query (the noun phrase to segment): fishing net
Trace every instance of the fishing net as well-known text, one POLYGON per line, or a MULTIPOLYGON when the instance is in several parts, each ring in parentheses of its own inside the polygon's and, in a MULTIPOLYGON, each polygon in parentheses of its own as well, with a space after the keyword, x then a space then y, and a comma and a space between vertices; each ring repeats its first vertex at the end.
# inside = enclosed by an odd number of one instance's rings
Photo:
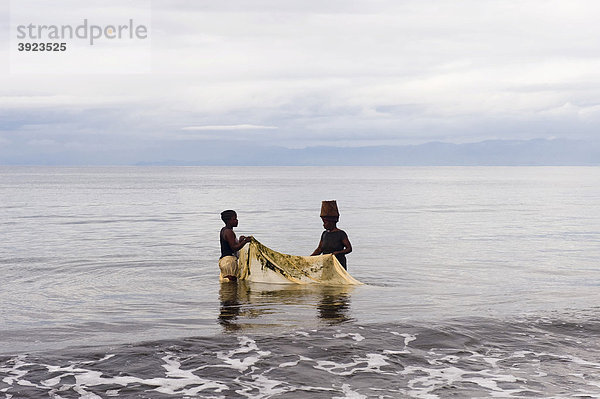
POLYGON ((251 242, 247 244, 239 251, 238 269, 238 279, 264 283, 285 283, 308 284, 339 285, 356 285, 362 283, 352 277, 341 265, 335 256, 330 254, 314 256, 296 256, 279 253, 269 248, 252 238, 251 242))

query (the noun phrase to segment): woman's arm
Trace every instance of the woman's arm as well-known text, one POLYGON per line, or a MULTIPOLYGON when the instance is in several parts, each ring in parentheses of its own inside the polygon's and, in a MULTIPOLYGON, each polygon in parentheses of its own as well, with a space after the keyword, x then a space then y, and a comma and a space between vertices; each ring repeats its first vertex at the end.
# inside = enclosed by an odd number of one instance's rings
POLYGON ((320 255, 322 252, 322 238, 319 243, 317 248, 311 255, 311 256, 320 255))
POLYGON ((334 255, 341 254, 348 254, 352 252, 352 246, 347 236, 347 234, 342 240, 343 246, 344 244, 344 249, 340 251, 333 252, 334 255))

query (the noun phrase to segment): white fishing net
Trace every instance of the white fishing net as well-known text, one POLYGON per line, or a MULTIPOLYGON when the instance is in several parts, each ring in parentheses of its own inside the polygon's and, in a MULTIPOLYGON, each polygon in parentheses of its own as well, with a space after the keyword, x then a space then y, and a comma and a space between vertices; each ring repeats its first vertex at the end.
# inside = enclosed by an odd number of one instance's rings
POLYGON ((341 265, 335 256, 330 254, 314 256, 296 256, 279 253, 265 246, 253 238, 251 242, 247 244, 239 251, 238 270, 238 279, 264 283, 285 283, 308 284, 339 285, 353 285, 362 284, 348 273, 341 265))

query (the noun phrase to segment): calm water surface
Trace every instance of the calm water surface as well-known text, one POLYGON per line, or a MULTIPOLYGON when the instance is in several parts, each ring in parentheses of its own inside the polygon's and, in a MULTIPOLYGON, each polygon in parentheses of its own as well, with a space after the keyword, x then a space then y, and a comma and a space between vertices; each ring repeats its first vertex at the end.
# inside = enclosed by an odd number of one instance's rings
POLYGON ((0 304, 0 393, 10 397, 268 397, 549 397, 600 396, 598 356, 600 352, 600 168, 537 167, 333 168, 158 168, 76 168, 0 167, 0 304), (352 288, 279 286, 255 284, 219 285, 218 278, 220 212, 231 207, 239 212, 238 234, 250 234, 269 247, 284 253, 303 255, 312 253, 321 234, 320 201, 336 198, 342 216, 338 226, 347 232, 355 250, 348 257, 349 272, 366 285, 352 288))

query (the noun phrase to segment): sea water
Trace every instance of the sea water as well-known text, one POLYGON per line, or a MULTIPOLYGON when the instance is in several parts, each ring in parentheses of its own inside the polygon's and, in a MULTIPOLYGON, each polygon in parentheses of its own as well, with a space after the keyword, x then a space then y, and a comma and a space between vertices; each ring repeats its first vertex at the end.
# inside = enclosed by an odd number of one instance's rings
POLYGON ((600 397, 600 168, 540 167, 246 167, 114 167, 100 168, 0 167, 0 398, 174 398, 301 398, 600 397), (309 287, 244 283, 221 285, 218 281, 220 211, 233 208, 238 212, 237 234, 250 235, 279 252, 308 256, 316 247, 323 228, 319 215, 321 200, 337 200, 341 216, 338 226, 347 232, 354 249, 348 257, 348 271, 365 285, 354 287, 309 287))

